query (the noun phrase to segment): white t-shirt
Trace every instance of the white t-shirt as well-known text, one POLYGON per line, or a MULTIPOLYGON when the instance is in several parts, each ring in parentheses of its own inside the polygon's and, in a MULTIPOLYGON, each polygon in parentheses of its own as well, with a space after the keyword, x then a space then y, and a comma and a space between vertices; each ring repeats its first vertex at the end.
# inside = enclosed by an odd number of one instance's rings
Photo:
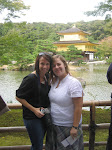
MULTIPOLYGON (((58 79, 54 84, 51 84, 51 88, 49 94, 49 96, 51 104, 51 115, 53 120, 53 124, 60 126, 64 126, 71 127, 73 125, 74 111, 74 104, 72 98, 78 97, 82 97, 82 92, 83 90, 81 84, 77 79, 73 77, 68 74, 64 79, 62 79, 57 89, 56 87, 59 81, 58 79)), ((79 125, 82 121, 82 115, 80 121, 79 125)))

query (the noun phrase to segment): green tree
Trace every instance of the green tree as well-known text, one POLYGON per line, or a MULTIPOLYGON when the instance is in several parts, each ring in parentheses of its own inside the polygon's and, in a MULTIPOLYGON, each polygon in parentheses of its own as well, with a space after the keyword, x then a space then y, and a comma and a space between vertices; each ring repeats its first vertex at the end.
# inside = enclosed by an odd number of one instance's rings
POLYGON ((56 53, 56 48, 53 44, 52 41, 46 40, 38 40, 37 43, 37 45, 35 49, 34 53, 35 57, 39 52, 49 52, 56 53))
POLYGON ((112 35, 112 20, 107 22, 106 23, 104 27, 104 34, 106 34, 106 38, 107 37, 112 35))
POLYGON ((101 44, 97 47, 97 52, 98 53, 94 54, 100 58, 104 58, 103 59, 106 57, 109 57, 111 55, 112 51, 112 36, 102 39, 99 43, 101 44))
POLYGON ((5 19, 5 20, 9 21, 12 17, 13 18, 19 17, 20 16, 16 14, 19 13, 23 15, 23 14, 22 10, 27 9, 29 9, 29 6, 25 6, 22 0, 0 0, 0 13, 1 13, 5 10, 7 10, 7 15, 5 19))
POLYGON ((111 56, 110 54, 109 59, 107 59, 108 64, 109 63, 112 63, 112 54, 111 56))
POLYGON ((108 22, 104 20, 94 20, 96 21, 83 22, 85 21, 77 22, 76 25, 77 27, 82 30, 90 33, 90 36, 89 34, 88 38, 91 42, 95 42, 96 43, 100 40, 104 38, 112 35, 112 20, 108 21, 108 22))
POLYGON ((19 65, 20 68, 22 68, 26 67, 29 63, 33 62, 34 58, 34 57, 30 51, 30 48, 31 44, 29 45, 27 38, 23 35, 25 34, 21 34, 21 31, 22 29, 22 33, 23 32, 22 28, 21 30, 17 30, 17 28, 13 28, 13 29, 8 31, 8 33, 4 36, 0 38, 0 64, 9 64, 13 61, 17 61, 17 64, 15 65, 19 65))
POLYGON ((63 51, 58 53, 62 55, 63 55, 68 62, 73 61, 73 62, 76 61, 78 62, 79 65, 82 61, 83 60, 78 58, 82 58, 84 57, 80 54, 82 54, 82 50, 80 50, 76 47, 74 45, 70 45, 70 47, 69 45, 67 51, 63 51))
POLYGON ((108 20, 112 19, 111 18, 112 8, 112 0, 105 0, 105 2, 100 2, 98 6, 96 6, 94 11, 88 11, 84 13, 89 16, 91 15, 94 16, 103 16, 105 14, 106 14, 106 15, 105 19, 108 20), (107 13, 108 11, 108 14, 105 13, 107 13))
POLYGON ((97 51, 94 55, 97 57, 99 58, 97 59, 103 60, 105 56, 105 52, 103 51, 102 50, 99 46, 95 49, 97 49, 97 51))

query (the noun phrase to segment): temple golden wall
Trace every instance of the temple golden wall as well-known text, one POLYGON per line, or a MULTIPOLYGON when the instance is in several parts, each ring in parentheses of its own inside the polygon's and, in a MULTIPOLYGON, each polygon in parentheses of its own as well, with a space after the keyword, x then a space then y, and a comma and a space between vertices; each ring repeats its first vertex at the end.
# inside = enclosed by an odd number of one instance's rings
MULTIPOLYGON (((72 44, 80 50, 85 51, 97 52, 96 51, 96 49, 95 51, 94 46, 88 46, 82 45, 78 45, 72 44)), ((57 51, 67 51, 68 47, 69 46, 71 45, 66 44, 68 45, 61 45, 63 46, 56 45, 57 47, 57 51)))

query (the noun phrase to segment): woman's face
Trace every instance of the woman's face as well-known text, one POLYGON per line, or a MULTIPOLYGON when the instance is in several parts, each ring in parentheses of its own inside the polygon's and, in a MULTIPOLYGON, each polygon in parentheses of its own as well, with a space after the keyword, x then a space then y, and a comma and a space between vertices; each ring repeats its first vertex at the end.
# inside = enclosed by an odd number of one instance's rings
POLYGON ((61 58, 56 58, 53 63, 53 65, 52 69, 54 74, 60 78, 63 78, 67 73, 65 69, 65 65, 64 64, 60 59, 61 58))
POLYGON ((50 62, 48 61, 43 57, 41 57, 39 61, 39 70, 40 74, 43 74, 44 75, 49 71, 50 67, 50 62))

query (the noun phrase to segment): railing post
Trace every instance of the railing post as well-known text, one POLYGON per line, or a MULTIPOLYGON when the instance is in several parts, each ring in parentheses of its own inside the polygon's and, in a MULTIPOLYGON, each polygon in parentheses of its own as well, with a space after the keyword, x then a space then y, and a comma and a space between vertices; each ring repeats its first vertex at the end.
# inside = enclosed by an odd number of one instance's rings
POLYGON ((89 150, 94 150, 95 142, 95 131, 96 127, 95 120, 95 104, 93 101, 92 104, 90 107, 90 119, 89 132, 89 150))

